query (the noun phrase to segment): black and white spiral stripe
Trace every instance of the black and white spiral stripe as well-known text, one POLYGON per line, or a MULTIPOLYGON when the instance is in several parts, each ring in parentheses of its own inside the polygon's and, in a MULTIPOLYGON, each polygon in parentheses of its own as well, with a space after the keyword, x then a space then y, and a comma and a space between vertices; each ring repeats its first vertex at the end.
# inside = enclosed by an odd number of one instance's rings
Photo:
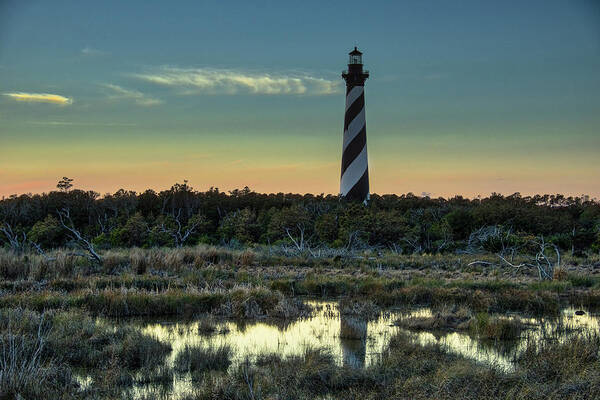
POLYGON ((343 148, 341 174, 341 185, 340 190, 342 196, 350 200, 365 201, 369 199, 369 187, 368 166, 366 136, 366 126, 364 92, 364 86, 354 86, 352 87, 347 87, 343 142, 343 148))

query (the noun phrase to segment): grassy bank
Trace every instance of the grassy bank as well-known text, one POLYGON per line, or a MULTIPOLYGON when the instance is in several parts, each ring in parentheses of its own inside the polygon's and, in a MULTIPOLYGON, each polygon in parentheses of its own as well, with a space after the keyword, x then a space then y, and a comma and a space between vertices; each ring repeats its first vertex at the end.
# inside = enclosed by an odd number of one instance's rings
POLYGON ((0 308, 17 307, 40 311, 51 309, 63 310, 78 309, 87 311, 94 315, 113 317, 154 316, 181 315, 189 317, 194 315, 207 313, 234 318, 259 318, 263 317, 286 318, 296 318, 310 314, 310 307, 298 299, 287 298, 280 293, 263 288, 235 288, 231 290, 206 291, 173 289, 161 291, 107 289, 99 290, 85 290, 66 293, 54 291, 24 292, 0 296, 0 308))
POLYGON ((189 315, 197 313, 208 313, 245 318, 272 316, 290 318, 301 316, 305 312, 298 303, 289 299, 300 296, 313 296, 323 298, 348 298, 380 307, 421 305, 439 307, 449 304, 463 305, 476 311, 489 313, 509 311, 540 315, 554 315, 566 304, 591 308, 600 307, 600 260, 565 258, 559 280, 539 282, 534 270, 508 268, 490 264, 473 263, 474 261, 497 262, 496 255, 399 255, 388 252, 357 254, 345 257, 308 257, 273 255, 263 248, 238 250, 202 245, 193 247, 174 249, 163 248, 110 250, 102 253, 104 261, 101 266, 72 255, 68 250, 57 250, 43 256, 39 254, 15 254, 0 249, 0 307, 20 306, 40 311, 47 309, 84 309, 95 315, 116 316, 169 315, 189 315))
MULTIPOLYGON (((292 253, 285 255, 273 253, 269 247, 257 247, 240 250, 207 245, 177 248, 152 248, 146 249, 134 248, 99 251, 103 261, 100 266, 83 257, 76 256, 72 249, 55 249, 42 255, 35 252, 16 253, 0 248, 0 278, 11 281, 26 280, 38 281, 98 275, 119 275, 126 274, 143 275, 147 273, 184 277, 192 269, 210 269, 202 277, 208 280, 212 278, 227 279, 232 277, 231 270, 260 267, 265 275, 272 278, 279 272, 289 272, 306 273, 312 271, 377 271, 389 277, 411 275, 419 275, 416 271, 427 271, 420 276, 448 278, 471 276, 503 278, 512 277, 522 281, 536 281, 537 269, 526 267, 515 269, 508 266, 494 254, 487 253, 475 254, 399 254, 384 250, 343 252, 337 255, 313 256, 309 253, 303 254, 292 253), (274 270, 267 269, 275 266, 274 270)), ((578 257, 563 255, 561 261, 562 269, 582 277, 573 286, 600 287, 600 256, 578 257)), ((531 261, 518 255, 512 261, 515 265, 531 261)))
MULTIPOLYGON (((198 289, 193 287, 158 290, 128 288, 81 289, 68 292, 53 290, 35 290, 7 292, 0 296, 0 307, 20 307, 41 311, 48 309, 84 309, 95 315, 115 317, 178 315, 190 316, 205 313, 238 318, 259 318, 264 317, 295 318, 307 315, 310 311, 300 299, 289 294, 278 282, 269 287, 259 286, 235 286, 231 289, 198 289)), ((497 291, 495 282, 491 284, 491 289, 474 289, 456 281, 449 285, 429 286, 409 282, 377 285, 383 280, 374 280, 367 277, 363 279, 352 278, 317 283, 313 280, 295 283, 297 287, 311 287, 315 290, 300 291, 301 294, 329 298, 341 296, 363 303, 375 305, 378 309, 386 307, 424 306, 441 307, 448 305, 464 305, 476 311, 494 313, 510 311, 536 315, 557 315, 561 307, 569 304, 593 308, 600 305, 600 290, 593 289, 572 291, 560 293, 550 289, 512 288, 497 291), (322 287, 334 288, 331 295, 322 294, 322 287)))
POLYGON ((296 318, 307 315, 310 311, 297 296, 307 296, 324 298, 345 298, 355 306, 341 308, 344 313, 360 313, 356 306, 369 312, 375 312, 387 307, 429 306, 439 308, 448 305, 461 305, 478 312, 491 313, 514 312, 536 315, 557 315, 562 307, 569 304, 591 308, 600 307, 600 289, 571 288, 565 290, 563 285, 515 284, 509 281, 493 280, 486 281, 456 280, 449 281, 413 279, 404 281, 364 275, 359 277, 343 275, 334 278, 311 275, 301 280, 273 280, 268 285, 240 284, 233 280, 212 288, 205 286, 179 285, 176 277, 172 286, 167 278, 157 278, 150 276, 97 277, 87 280, 80 278, 73 283, 62 280, 48 283, 42 287, 28 287, 25 291, 22 284, 18 290, 4 290, 0 297, 0 308, 19 307, 40 311, 48 309, 83 309, 95 315, 115 317, 177 315, 189 316, 206 313, 237 318, 296 318))

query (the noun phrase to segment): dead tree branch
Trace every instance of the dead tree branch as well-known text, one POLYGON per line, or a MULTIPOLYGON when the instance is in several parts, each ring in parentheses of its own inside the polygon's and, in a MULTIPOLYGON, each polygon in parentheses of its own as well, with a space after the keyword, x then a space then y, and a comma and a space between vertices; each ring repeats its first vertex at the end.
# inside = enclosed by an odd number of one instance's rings
POLYGON ((196 232, 196 230, 200 223, 200 221, 193 221, 191 225, 189 225, 184 228, 181 223, 180 219, 181 213, 181 209, 179 209, 177 215, 172 215, 176 225, 176 229, 167 228, 163 222, 159 227, 162 232, 167 234, 173 238, 175 246, 179 248, 183 246, 190 236, 196 232))
POLYGON ((290 228, 285 227, 284 229, 287 235, 292 241, 298 250, 301 252, 303 251, 305 247, 305 243, 304 238, 305 228, 304 224, 297 224, 297 226, 299 233, 299 238, 296 240, 291 233, 291 232, 290 228))
POLYGON ((407 237, 406 237, 402 239, 402 240, 411 246, 413 250, 413 254, 414 253, 420 254, 423 250, 423 248, 422 245, 417 241, 419 240, 412 240, 407 237))
POLYGON ((551 243, 547 243, 543 236, 537 241, 533 241, 539 246, 539 250, 535 257, 536 265, 537 266, 540 279, 545 280, 549 280, 553 279, 555 269, 560 267, 561 261, 560 252, 557 245, 551 243), (556 260, 551 260, 551 258, 546 254, 547 250, 551 250, 553 248, 556 255, 556 260))
POLYGON ((47 261, 56 261, 56 257, 52 257, 48 256, 44 250, 42 249, 40 245, 32 241, 30 241, 30 243, 37 252, 47 261))
MULTIPOLYGON (((538 271, 539 280, 552 280, 554 276, 554 270, 561 267, 561 257, 559 248, 555 244, 546 242, 543 236, 539 237, 541 238, 528 242, 538 247, 536 254, 531 257, 531 262, 524 262, 517 264, 512 262, 512 258, 514 255, 514 248, 511 257, 511 262, 503 255, 503 251, 500 251, 497 255, 503 263, 514 269, 517 271, 524 267, 536 268, 538 271), (556 256, 554 260, 550 255, 546 254, 553 249, 556 256)), ((486 265, 496 265, 492 263, 478 260, 468 264, 469 266, 477 264, 486 265)))
MULTIPOLYGON (((92 243, 88 240, 83 237, 80 232, 76 229, 72 220, 70 216, 70 211, 68 208, 64 208, 61 210, 57 210, 58 215, 62 226, 69 231, 73 240, 74 240, 79 247, 88 252, 87 258, 102 265, 102 260, 98 253, 96 252, 92 243)), ((86 256, 83 254, 73 254, 79 256, 86 256)))
POLYGON ((25 248, 27 241, 27 236, 23 231, 21 235, 14 232, 10 224, 9 223, 5 223, 0 226, 0 231, 5 235, 9 242, 9 244, 12 250, 18 253, 22 252, 25 248))

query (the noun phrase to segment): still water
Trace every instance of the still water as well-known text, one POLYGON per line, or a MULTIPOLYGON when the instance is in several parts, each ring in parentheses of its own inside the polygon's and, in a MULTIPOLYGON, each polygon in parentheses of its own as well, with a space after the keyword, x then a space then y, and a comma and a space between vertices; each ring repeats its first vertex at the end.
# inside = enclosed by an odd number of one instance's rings
MULTIPOLYGON (((525 349, 528 340, 567 340, 571 333, 581 331, 596 332, 600 330, 599 316, 586 312, 578 316, 573 308, 564 309, 560 317, 551 320, 528 318, 520 318, 529 327, 522 334, 520 340, 506 341, 482 341, 466 333, 458 332, 413 332, 394 326, 394 322, 403 318, 432 316, 429 308, 409 310, 388 310, 371 321, 340 315, 336 301, 307 301, 316 311, 312 317, 285 323, 280 321, 256 321, 236 322, 228 320, 211 320, 216 332, 202 334, 200 328, 202 320, 183 321, 179 320, 131 320, 123 322, 137 327, 145 334, 153 336, 173 347, 166 363, 172 366, 177 354, 187 345, 206 347, 224 345, 230 345, 234 354, 231 369, 247 359, 251 360, 260 354, 276 353, 283 355, 300 355, 308 348, 324 348, 331 353, 338 364, 359 368, 367 367, 376 361, 392 336, 402 331, 419 344, 439 344, 446 350, 508 372, 515 369, 514 358, 525 349)), ((136 397, 160 393, 160 398, 178 399, 193 390, 193 385, 189 374, 174 374, 173 383, 161 388, 155 384, 136 385, 132 394, 136 397)), ((509 315, 502 318, 517 318, 509 315)))

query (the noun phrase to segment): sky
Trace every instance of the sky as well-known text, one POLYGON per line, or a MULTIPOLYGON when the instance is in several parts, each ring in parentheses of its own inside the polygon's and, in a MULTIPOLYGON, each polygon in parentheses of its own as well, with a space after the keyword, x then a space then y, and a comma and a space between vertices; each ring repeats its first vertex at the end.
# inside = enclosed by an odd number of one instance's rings
POLYGON ((248 186, 257 192, 339 193, 345 87, 340 75, 348 60, 347 53, 357 44, 370 75, 365 91, 371 193, 407 193, 473 197, 499 193, 587 195, 600 198, 600 2, 593 0, 461 1, 167 1, 30 1, 0 0, 0 196, 51 191, 62 176, 72 177, 76 188, 107 193, 122 188, 129 190, 164 189, 185 179, 198 191, 214 187, 226 190, 248 186))

